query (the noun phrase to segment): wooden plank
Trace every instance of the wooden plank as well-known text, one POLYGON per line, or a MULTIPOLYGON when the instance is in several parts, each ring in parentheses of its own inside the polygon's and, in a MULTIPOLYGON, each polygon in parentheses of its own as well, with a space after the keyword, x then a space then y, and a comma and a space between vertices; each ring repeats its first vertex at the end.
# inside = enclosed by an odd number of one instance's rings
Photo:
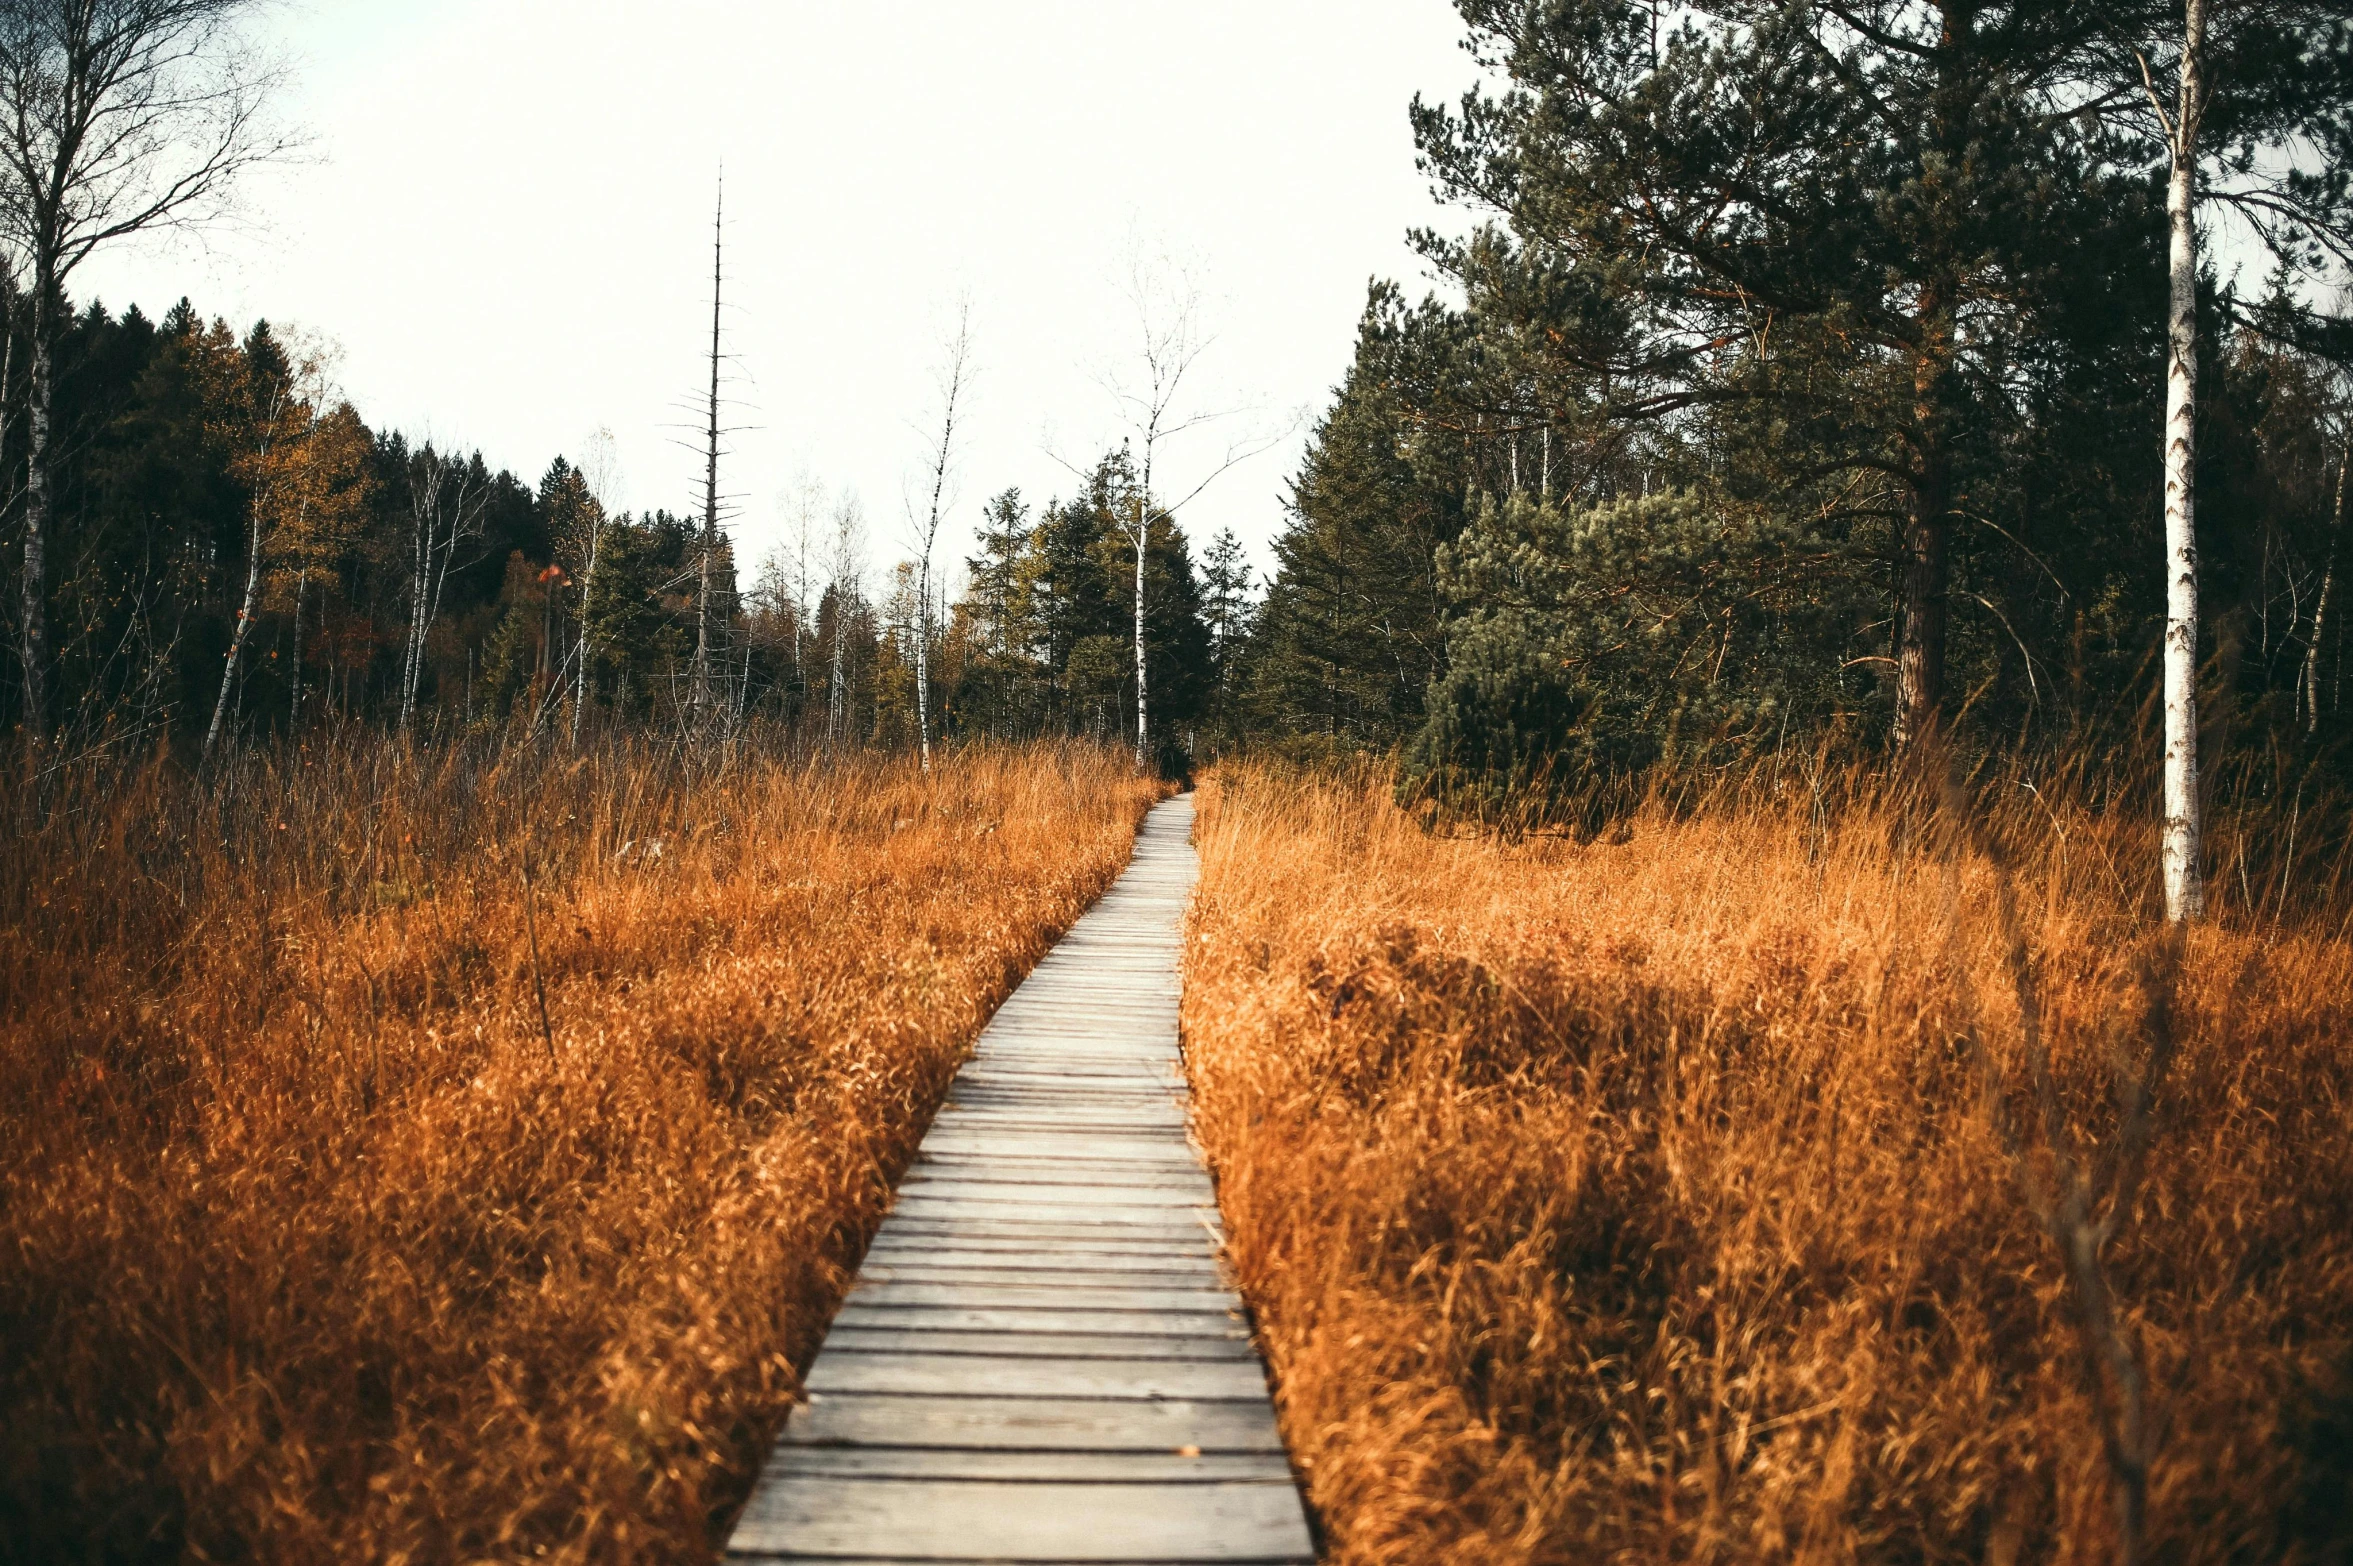
POLYGON ((1062 1299, 1060 1305, 887 1305, 880 1307, 859 1303, 859 1296, 851 1296, 832 1319, 835 1326, 887 1326, 908 1331, 1006 1331, 1010 1333, 1146 1333, 1150 1336, 1170 1336, 1174 1333, 1222 1333, 1239 1330, 1243 1320, 1237 1306, 1214 1310, 1101 1310, 1062 1299))
POLYGON ((924 1306, 991 1306, 1002 1309, 1080 1306, 1091 1312, 1227 1311, 1232 1305, 1231 1293, 1215 1287, 1186 1289, 1100 1288, 1081 1291, 1067 1287, 961 1282, 954 1284, 888 1283, 870 1288, 860 1285, 850 1297, 872 1310, 924 1306))
POLYGON ((1074 1226, 1055 1223, 1026 1223, 995 1218, 910 1218, 891 1227, 893 1241, 927 1238, 945 1241, 984 1241, 1032 1246, 1069 1244, 1085 1247, 1131 1247, 1158 1251, 1202 1243, 1204 1231, 1214 1240, 1217 1228, 1205 1219, 1201 1230, 1182 1230, 1163 1225, 1119 1225, 1101 1224, 1074 1226))
POLYGON ((1263 1400, 1267 1394, 1263 1373, 1256 1361, 1068 1358, 1026 1356, 869 1352, 823 1354, 813 1366, 804 1388, 810 1393, 869 1393, 1058 1398, 1242 1401, 1263 1400))
POLYGON ((1287 1460, 1276 1454, 1183 1454, 1179 1452, 1042 1452, 963 1449, 866 1447, 795 1447, 790 1455, 790 1475, 803 1477, 1059 1480, 1075 1482, 1188 1483, 1242 1480, 1287 1484, 1293 1481, 1287 1460))
POLYGON ((1150 1166, 1164 1165, 1198 1167, 1196 1155, 1185 1137, 1170 1134, 1091 1136, 1015 1133, 951 1126, 941 1130, 935 1147, 927 1140, 926 1154, 939 1158, 1002 1158, 1024 1160, 1061 1157, 1150 1166))
POLYGON ((1131 1180, 1123 1185, 1096 1185, 1080 1180, 998 1180, 965 1176, 961 1178, 900 1180, 898 1202, 975 1202, 1013 1206, 1085 1206, 1089 1209, 1125 1209, 1129 1206, 1186 1206, 1187 1210, 1210 1205, 1202 1200, 1209 1191, 1209 1180, 1131 1180))
POLYGON ((989 1560, 1034 1562, 1313 1562, 1296 1495, 1287 1483, 1146 1484, 847 1479, 828 1477, 793 1480, 757 1492, 737 1530, 737 1551, 769 1551, 785 1560, 861 1556, 919 1560, 989 1560))
POLYGON ((1280 1454, 1283 1449, 1268 1402, 1121 1400, 813 1394, 788 1422, 780 1440, 783 1446, 913 1446, 1007 1450, 1172 1452, 1191 1446, 1206 1452, 1280 1454))
POLYGON ((1155 1258, 1198 1255, 1199 1245, 1191 1239, 1171 1240, 1154 1238, 1062 1236, 1043 1243, 1036 1236, 1002 1237, 953 1231, 921 1232, 910 1226, 902 1226, 879 1238, 867 1254, 882 1259, 928 1254, 1016 1257, 1036 1255, 1046 1251, 1076 1258, 1138 1257, 1148 1263, 1155 1258))
POLYGON ((1088 1334, 1065 1331, 1041 1332, 962 1332, 931 1327, 899 1328, 836 1324, 826 1338, 826 1355, 906 1352, 1079 1359, 1243 1360, 1256 1365, 1256 1351, 1239 1322, 1229 1319, 1222 1332, 1159 1336, 1144 1334, 1088 1334))
POLYGON ((1224 1279, 1213 1257, 1198 1250, 1172 1249, 1157 1253, 1096 1252, 1060 1244, 996 1250, 976 1250, 950 1244, 918 1248, 895 1242, 887 1250, 869 1252, 863 1268, 878 1281, 920 1281, 927 1271, 944 1271, 960 1275, 1074 1275, 1097 1283, 1119 1279, 1143 1286, 1161 1286, 1178 1280, 1185 1287, 1223 1287, 1224 1279))
POLYGON ((1177 1164, 1035 1159, 987 1159, 960 1157, 951 1159, 925 1158, 914 1162, 901 1185, 985 1177, 993 1181, 1024 1185, 1054 1185, 1085 1184, 1189 1189, 1215 1194, 1207 1175, 1196 1167, 1177 1164))
POLYGON ((1042 1255, 1024 1268, 982 1263, 898 1263, 867 1268, 858 1284, 861 1291, 887 1305, 895 1290, 935 1284, 972 1291, 975 1298, 1007 1289, 1069 1289, 1074 1306, 1115 1295, 1122 1298, 1141 1289, 1163 1293, 1177 1289, 1213 1294, 1222 1301, 1227 1288, 1214 1267, 1169 1267, 1159 1272, 1137 1272, 1130 1267, 1090 1267, 1084 1263, 1054 1264, 1042 1255))
POLYGON ((1187 1234, 1198 1233, 1214 1219, 1216 1208, 1196 1199, 1147 1201, 1139 1198, 1184 1193, 1159 1193, 1140 1187, 1120 1199, 1069 1200, 1049 1190, 1027 1199, 980 1192, 965 1193, 953 1185, 912 1191, 893 1204, 893 1214, 903 1213, 911 1220, 934 1219, 988 1220, 1094 1228, 1110 1225, 1169 1228, 1187 1234))

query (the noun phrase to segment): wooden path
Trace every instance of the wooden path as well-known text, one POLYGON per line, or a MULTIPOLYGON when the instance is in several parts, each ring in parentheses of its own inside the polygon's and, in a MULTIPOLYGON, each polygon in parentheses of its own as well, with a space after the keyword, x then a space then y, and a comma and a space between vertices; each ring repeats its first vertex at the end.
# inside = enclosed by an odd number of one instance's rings
POLYGON ((1035 969, 989 1023, 924 1143, 807 1378, 807 1407, 795 1410, 729 1543, 730 1562, 1313 1562, 1314 1550, 1238 1299, 1218 1273, 1215 1196, 1186 1134, 1177 1037, 1182 911, 1196 873, 1189 797, 1158 805, 1140 831, 1131 868, 1035 969))

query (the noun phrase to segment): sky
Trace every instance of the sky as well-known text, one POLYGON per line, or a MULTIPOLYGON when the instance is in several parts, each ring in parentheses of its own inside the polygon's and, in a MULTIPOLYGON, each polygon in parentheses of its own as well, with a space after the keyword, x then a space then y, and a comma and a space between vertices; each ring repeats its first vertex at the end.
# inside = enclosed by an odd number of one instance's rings
POLYGON ((783 496, 808 480, 861 499, 875 564, 910 554, 945 329, 967 298, 978 376, 959 452, 941 555, 960 557, 984 499, 1012 485, 1036 502, 1074 488, 1070 468, 1117 444, 1122 417, 1105 381, 1133 375, 1141 333, 1128 282, 1136 258, 1167 259, 1196 278, 1208 340, 1178 411, 1224 415, 1165 448, 1163 494, 1186 492, 1244 439, 1274 444, 1217 479, 1179 515, 1197 550, 1230 526, 1264 569, 1309 426, 1345 370, 1370 277, 1429 283, 1406 230, 1445 219, 1415 168, 1406 109, 1413 95, 1455 97, 1476 75, 1446 0, 1011 0, 893 5, 612 0, 281 0, 256 29, 289 68, 277 114, 307 140, 302 155, 244 180, 233 222, 96 256, 74 280, 75 296, 159 314, 180 296, 241 328, 264 316, 335 343, 343 389, 371 424, 473 449, 529 480, 606 428, 617 457, 615 507, 700 509, 699 399, 709 338, 714 195, 724 166, 728 454, 721 473, 742 555, 757 561, 782 539, 783 496))

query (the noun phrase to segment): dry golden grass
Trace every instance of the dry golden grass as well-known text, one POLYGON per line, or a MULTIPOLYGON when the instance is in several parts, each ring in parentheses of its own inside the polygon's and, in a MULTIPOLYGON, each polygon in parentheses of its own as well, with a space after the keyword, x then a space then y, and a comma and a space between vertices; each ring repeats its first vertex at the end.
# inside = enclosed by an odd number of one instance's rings
MULTIPOLYGON (((1269 1354, 1283 1424, 1335 1562, 2104 1561, 2116 1558, 2110 1480, 2060 1260, 2012 1182, 1963 1039, 1976 1008, 2017 1104, 2019 1027, 1986 860, 1965 854, 1953 880, 1867 787, 1833 809, 1756 791, 1688 813, 1644 810, 1623 842, 1497 841, 1427 836, 1387 801, 1385 778, 1227 769, 1203 788, 1204 883, 1193 916, 1184 1017, 1198 1128, 1214 1161, 1235 1264, 1269 1354)), ((2163 1438, 2151 1481, 2149 1560, 2346 1560, 2353 1529, 2353 978, 2340 838, 2290 857, 2304 896, 2242 870, 2178 968, 2176 1041, 2146 1186, 2106 1265, 2149 1368, 2163 1438)), ((2013 786, 1997 814, 2040 983, 2062 1109, 2094 1146, 2116 1134, 2109 1041, 2143 1048, 2151 993, 2133 977, 2149 943, 2149 826, 2040 801, 2013 786)))
POLYGON ((374 741, 248 759, 201 788, 167 767, 71 784, 46 818, 18 797, 0 888, 0 1558, 34 1561, 691 1561, 708 1559, 889 1191, 979 1021, 1118 869, 1155 786, 1088 750, 964 753, 926 780, 905 763, 736 761, 690 772, 674 757, 618 750, 583 761, 456 752, 421 761, 374 741))

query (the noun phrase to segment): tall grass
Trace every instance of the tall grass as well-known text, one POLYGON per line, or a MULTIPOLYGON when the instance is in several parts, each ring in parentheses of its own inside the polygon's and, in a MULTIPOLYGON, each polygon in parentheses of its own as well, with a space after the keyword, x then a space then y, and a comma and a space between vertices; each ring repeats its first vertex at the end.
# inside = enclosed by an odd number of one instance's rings
POLYGON ((356 736, 247 756, 199 784, 166 763, 17 793, 0 882, 0 1558, 31 1560, 695 1561, 709 1558, 901 1168, 979 1021, 1116 871, 1153 790, 1117 758, 1082 749, 965 752, 928 777, 895 760, 696 759, 619 745, 575 761, 526 749, 412 750, 356 736))
POLYGON ((2099 1257, 2154 1416, 2146 1559, 2343 1561, 2353 1538, 2353 988, 2342 824, 2317 829, 2307 798, 2291 852, 2288 811, 2222 813, 2216 915, 2171 959, 2152 929, 2154 827, 2071 786, 1982 779, 1973 828, 1854 776, 1786 775, 1642 810, 1594 841, 1432 836, 1392 805, 1379 772, 1300 774, 1240 767, 1204 785, 1204 878, 1190 928, 1184 1023, 1198 1129, 1214 1163, 1235 1266, 1269 1352, 1281 1419, 1335 1562, 2113 1561, 2119 1542, 2117 1484, 2100 1417, 2116 1383, 2087 1347, 2064 1259, 2021 1192, 2054 1188, 2057 1147, 2103 1169, 2124 1117, 2117 1088, 2171 1041, 2146 1172, 2099 1257), (2058 1135, 2004 1148, 2037 1115, 2006 948, 2016 932, 2037 994, 2058 1135))

